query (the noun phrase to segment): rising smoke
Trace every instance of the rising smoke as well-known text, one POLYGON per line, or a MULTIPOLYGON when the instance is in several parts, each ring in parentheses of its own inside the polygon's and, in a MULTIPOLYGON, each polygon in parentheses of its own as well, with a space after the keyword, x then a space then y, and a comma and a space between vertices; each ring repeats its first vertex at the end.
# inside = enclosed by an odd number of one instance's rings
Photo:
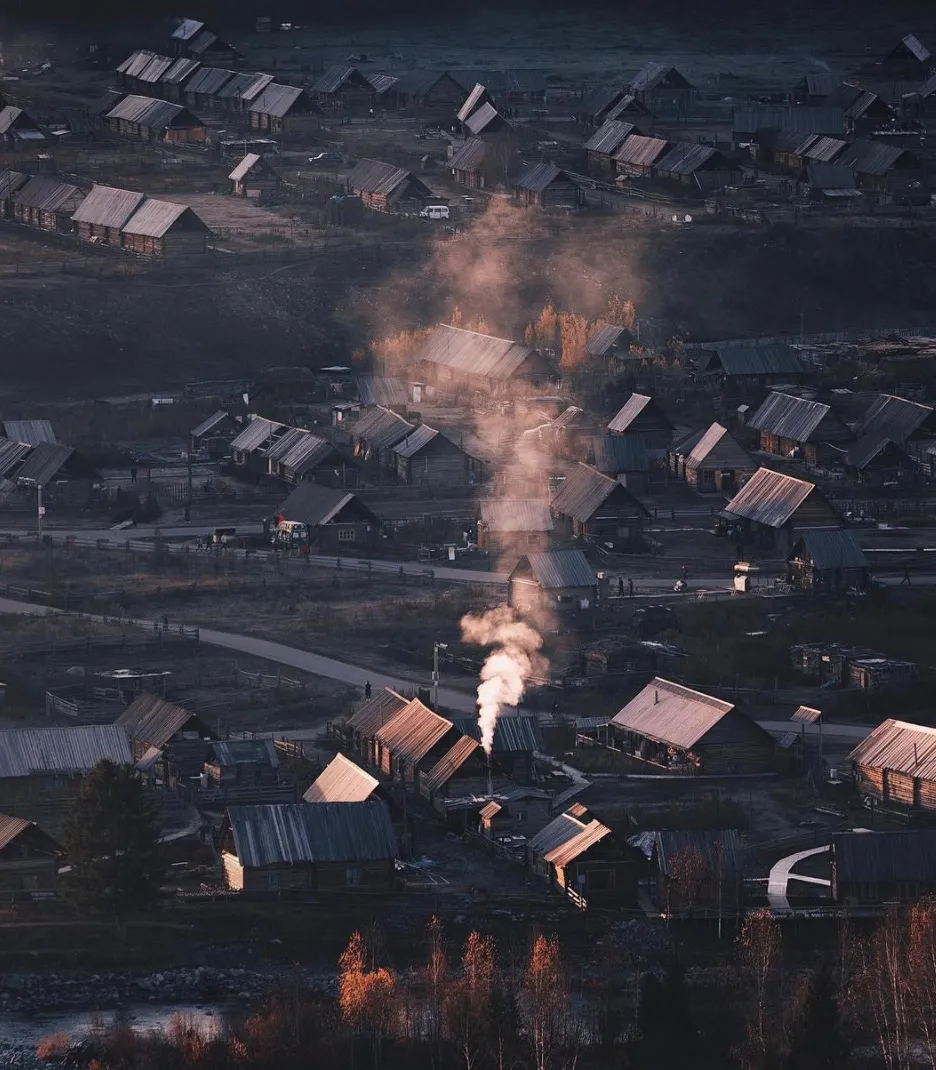
POLYGON ((477 691, 477 700, 482 747, 487 755, 491 754, 497 720, 505 706, 516 706, 523 696, 527 682, 533 675, 542 675, 549 665, 540 653, 543 640, 539 633, 528 624, 518 619, 510 606, 503 605, 482 614, 466 614, 460 622, 463 640, 471 645, 492 647, 481 670, 481 679, 477 691))

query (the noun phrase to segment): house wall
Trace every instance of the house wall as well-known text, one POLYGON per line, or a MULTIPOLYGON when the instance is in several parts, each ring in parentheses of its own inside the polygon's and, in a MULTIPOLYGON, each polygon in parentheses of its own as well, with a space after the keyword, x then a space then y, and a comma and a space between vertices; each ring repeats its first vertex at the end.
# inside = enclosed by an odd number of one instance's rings
POLYGON ((550 532, 514 532, 508 533, 490 532, 485 524, 479 522, 477 526, 478 542, 479 547, 493 553, 513 552, 520 554, 550 550, 552 536, 550 532))
POLYGON ((600 857, 601 842, 594 849, 567 867, 555 869, 554 881, 561 888, 569 888, 579 893, 591 904, 637 905, 638 869, 635 861, 600 857), (588 856, 594 854, 594 859, 588 856))
POLYGON ((469 460, 467 455, 456 446, 436 446, 436 442, 432 441, 413 458, 403 458, 394 453, 395 467, 398 478, 408 484, 434 486, 463 485, 467 482, 469 471, 469 460))
POLYGON ((37 891, 54 892, 57 885, 57 872, 59 865, 59 860, 53 857, 19 859, 0 863, 0 898, 28 898, 31 893, 37 891))
POLYGON ((774 746, 768 739, 761 742, 710 744, 699 743, 694 749, 701 758, 700 772, 709 775, 733 774, 737 775, 768 772, 774 769, 774 746))
POLYGON ((334 552, 344 549, 373 549, 379 541, 379 526, 375 523, 356 522, 358 523, 338 523, 321 526, 316 529, 318 536, 317 547, 330 552, 334 552))
POLYGON ((481 833, 491 838, 501 835, 518 833, 529 836, 540 830, 552 817, 550 800, 546 799, 532 798, 509 803, 491 820, 481 821, 481 833))
POLYGON ((545 591, 534 580, 510 579, 508 601, 510 606, 522 613, 536 614, 548 608, 554 608, 575 613, 580 612, 581 600, 589 601, 589 612, 594 606, 596 593, 594 587, 576 587, 545 591))
POLYGON ((854 765, 854 771, 856 788, 859 794, 870 796, 887 805, 908 808, 914 807, 927 812, 936 811, 936 781, 915 778, 879 767, 860 765, 854 765))
POLYGON ((80 775, 67 776, 39 775, 30 777, 10 777, 0 779, 0 812, 40 822, 49 815, 62 816, 69 810, 80 789, 82 779, 80 775))
POLYGON ((734 493, 740 488, 742 477, 754 473, 755 467, 740 468, 722 467, 713 468, 704 466, 693 469, 686 467, 684 473, 687 484, 695 487, 701 493, 709 492, 734 493))
POLYGON ((913 903, 936 892, 936 881, 924 882, 909 881, 893 882, 841 882, 833 873, 832 896, 835 903, 841 905, 872 905, 897 902, 913 903))
POLYGON ((601 516, 593 518, 584 524, 575 520, 571 520, 571 533, 575 536, 603 542, 611 542, 618 546, 631 545, 640 545, 643 541, 643 534, 646 521, 644 516, 619 514, 608 516, 601 516))

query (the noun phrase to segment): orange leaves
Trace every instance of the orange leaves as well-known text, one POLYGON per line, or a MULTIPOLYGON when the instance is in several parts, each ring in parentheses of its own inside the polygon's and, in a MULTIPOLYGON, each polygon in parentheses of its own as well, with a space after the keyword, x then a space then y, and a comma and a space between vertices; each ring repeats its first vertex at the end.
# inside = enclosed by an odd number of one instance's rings
POLYGON ((396 978, 392 971, 383 967, 367 970, 367 951, 364 940, 359 932, 355 932, 339 959, 339 982, 338 1001, 342 1020, 351 1030, 382 1036, 385 1032, 392 1016, 393 1003, 396 992, 396 978))

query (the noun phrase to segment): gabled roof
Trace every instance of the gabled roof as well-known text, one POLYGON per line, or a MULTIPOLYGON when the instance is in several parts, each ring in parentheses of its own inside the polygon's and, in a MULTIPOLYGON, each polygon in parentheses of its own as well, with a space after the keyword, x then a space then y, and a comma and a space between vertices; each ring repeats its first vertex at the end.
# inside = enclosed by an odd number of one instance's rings
POLYGON ((807 168, 807 182, 813 188, 822 192, 846 191, 855 195, 861 194, 856 185, 854 172, 850 168, 838 164, 822 163, 808 163, 807 168))
POLYGON ((537 192, 542 192, 558 180, 564 184, 578 185, 575 179, 566 171, 551 163, 544 161, 528 164, 513 183, 515 189, 537 192))
MULTIPOLYGON (((580 462, 565 479, 553 497, 550 506, 554 515, 564 515, 586 524, 615 492, 621 503, 627 502, 628 515, 648 516, 647 510, 621 483, 590 466, 580 462)), ((622 512, 620 504, 615 511, 622 512)))
POLYGON ((655 162, 666 150, 670 143, 663 139, 647 137, 639 134, 630 134, 612 156, 618 164, 650 168, 655 162))
POLYGON ((671 876, 673 860, 690 851, 698 854, 704 859, 708 876, 714 878, 721 874, 723 884, 728 887, 740 880, 742 869, 742 845, 740 833, 736 830, 674 831, 653 832, 653 847, 660 870, 664 876, 671 876))
POLYGON ((452 722, 433 712, 418 699, 413 699, 389 721, 375 731, 375 738, 388 749, 394 759, 414 763, 421 761, 436 744, 440 742, 453 727, 452 722))
POLYGON ((347 188, 356 193, 389 196, 407 180, 412 180, 428 194, 428 188, 407 169, 382 161, 371 159, 361 159, 347 177, 347 188))
POLYGON ((891 446, 905 457, 907 456, 901 447, 885 436, 880 436, 872 433, 863 436, 850 447, 845 457, 845 466, 863 469, 891 446))
POLYGON ((741 344, 718 345, 710 351, 708 361, 699 368, 700 372, 721 371, 727 376, 801 374, 803 369, 797 354, 790 346, 781 344, 777 345, 753 346, 741 344))
POLYGON ((809 495, 817 490, 813 483, 761 467, 748 481, 728 504, 725 511, 733 515, 777 529, 785 524, 809 495))
POLYGON ((511 580, 516 573, 524 571, 526 565, 539 586, 545 590, 556 590, 574 587, 594 587, 597 581, 595 572, 582 551, 577 549, 531 553, 521 556, 511 575, 511 580))
POLYGON ((886 885, 893 886, 903 883, 915 883, 929 887, 936 879, 936 829, 913 829, 887 832, 861 831, 833 833, 831 841, 836 880, 838 884, 886 885))
POLYGON ((552 532, 554 525, 548 502, 540 500, 499 498, 481 499, 478 503, 480 518, 489 531, 497 533, 552 532))
POLYGON ((830 71, 808 71, 804 78, 807 93, 811 96, 825 97, 831 93, 834 87, 835 83, 834 77, 830 71))
POLYGON ((368 800, 379 785, 379 780, 339 752, 326 767, 302 797, 305 803, 351 802, 362 802, 368 800))
POLYGON ((278 511, 289 521, 300 522, 312 526, 323 526, 335 521, 350 503, 357 501, 361 508, 366 509, 354 493, 313 483, 304 482, 295 488, 280 506, 278 511))
MULTIPOLYGON (((529 753, 543 750, 544 746, 537 717, 529 715, 513 715, 503 714, 496 720, 492 749, 492 754, 506 754, 529 753)), ((478 742, 481 740, 481 731, 477 717, 455 717, 453 722, 458 731, 478 742)))
POLYGON ((384 406, 400 405, 405 407, 408 401, 408 391, 405 383, 398 378, 372 375, 355 376, 355 383, 360 401, 367 406, 379 405, 384 406))
POLYGON ((16 479, 20 482, 45 485, 56 477, 61 470, 72 457, 75 451, 69 446, 45 442, 41 442, 33 447, 16 473, 16 479))
POLYGON ((34 822, 29 821, 22 818, 0 813, 0 852, 17 838, 26 829, 32 827, 37 827, 34 822))
POLYGON ((382 688, 373 694, 371 698, 365 701, 345 724, 345 730, 367 738, 372 738, 380 727, 387 723, 398 713, 408 705, 409 700, 389 688, 382 688))
POLYGON ((464 120, 464 125, 475 137, 485 131, 494 133, 511 125, 504 119, 491 103, 484 103, 464 120))
POLYGON ((655 163, 655 168, 658 172, 677 175, 690 175, 709 164, 728 170, 734 169, 732 165, 713 147, 695 143, 677 143, 655 163))
POLYGON ((853 142, 845 148, 837 158, 836 162, 851 169, 859 174, 878 176, 886 175, 904 157, 911 161, 916 159, 902 146, 862 139, 853 142))
POLYGON ((596 356, 604 356, 618 341, 622 335, 630 336, 630 332, 626 328, 612 324, 603 323, 592 331, 587 340, 585 347, 585 355, 596 356))
POLYGON ((131 738, 146 745, 162 748, 192 720, 198 721, 200 731, 202 727, 196 715, 183 707, 166 701, 147 692, 142 692, 126 710, 118 717, 116 724, 124 727, 131 738))
POLYGON ((242 99, 245 92, 256 90, 254 96, 273 82, 273 76, 259 72, 240 72, 224 85, 217 95, 221 99, 242 99))
POLYGON ((43 442, 48 443, 56 443, 57 439, 51 421, 44 420, 8 420, 3 422, 4 435, 10 440, 32 446, 43 442))
POLYGON ((688 455, 685 466, 689 469, 708 468, 742 469, 756 467, 750 456, 724 426, 716 422, 712 424, 688 455))
POLYGON ((577 109, 580 114, 598 116, 605 112, 620 100, 624 94, 624 89, 609 86, 599 86, 589 92, 582 100, 577 109))
POLYGON ((414 457, 439 436, 439 432, 425 424, 421 424, 393 448, 393 452, 403 459, 410 459, 414 457))
POLYGON ((228 176, 229 180, 234 181, 242 181, 253 168, 262 158, 260 155, 253 153, 248 153, 236 166, 228 176))
POLYGON ((933 407, 892 395, 885 394, 878 397, 867 410, 858 428, 858 434, 862 436, 872 434, 882 437, 887 437, 899 444, 904 442, 920 428, 934 413, 933 407))
POLYGON ((189 206, 150 198, 146 198, 142 204, 122 229, 123 233, 156 238, 163 238, 173 227, 181 223, 185 224, 185 229, 207 231, 207 227, 200 218, 189 206))
POLYGON ((591 438, 591 464, 602 473, 616 475, 627 472, 649 472, 649 461, 639 435, 602 435, 591 438))
POLYGON ((263 447, 284 425, 276 421, 272 421, 256 415, 230 443, 233 450, 245 452, 253 452, 263 447))
POLYGON ((406 73, 397 79, 394 84, 394 92, 416 98, 422 98, 444 79, 448 79, 458 85, 445 70, 435 70, 415 69, 406 73))
POLYGON ((545 854, 544 860, 558 869, 566 867, 602 840, 611 834, 611 830, 600 822, 593 819, 580 831, 574 836, 545 854))
POLYGON ((613 432, 620 433, 626 432, 640 415, 650 406, 656 409, 666 424, 670 423, 660 412, 659 407, 652 397, 634 392, 608 424, 608 429, 613 432))
POLYGON ((361 71, 352 65, 346 64, 335 64, 328 68, 313 84, 311 88, 312 93, 331 94, 346 88, 374 89, 369 78, 361 71))
POLYGON ((846 761, 859 765, 882 768, 909 775, 924 780, 936 780, 936 728, 913 724, 889 718, 876 727, 846 756, 846 761))
POLYGON ((587 823, 567 812, 556 817, 530 839, 527 846, 533 856, 544 857, 551 852, 576 836, 585 829, 587 823))
POLYGON ((52 176, 37 176, 32 178, 16 193, 15 198, 17 204, 48 212, 71 211, 77 208, 84 196, 81 190, 76 186, 68 184, 52 176))
POLYGON ((94 185, 72 217, 73 222, 81 222, 120 230, 144 199, 144 194, 103 185, 94 185))
POLYGON ((28 174, 10 170, 0 171, 0 200, 8 198, 29 181, 30 177, 28 174))
POLYGON ((464 123, 477 108, 488 99, 489 95, 485 86, 477 82, 470 91, 465 101, 457 113, 458 120, 464 123))
POLYGON ((142 72, 157 55, 153 51, 144 49, 139 49, 134 52, 118 66, 117 72, 131 78, 138 77, 142 72))
POLYGON ((749 427, 793 441, 804 442, 817 440, 838 442, 852 438, 848 429, 834 413, 829 405, 813 400, 809 400, 781 392, 775 391, 770 393, 749 421, 749 427))
POLYGON ((474 138, 468 138, 454 154, 448 162, 448 166, 453 170, 472 171, 479 170, 483 165, 487 151, 488 143, 480 139, 474 138))
POLYGON ((802 155, 806 160, 826 164, 832 163, 847 146, 847 142, 841 139, 829 136, 818 136, 804 149, 802 155))
POLYGON ((44 139, 33 120, 22 109, 11 106, 7 106, 0 109, 0 135, 10 134, 14 138, 18 137, 44 139))
POLYGON ((386 805, 379 798, 361 802, 328 802, 311 805, 304 803, 228 807, 226 819, 230 824, 237 856, 242 866, 247 868, 327 862, 354 862, 387 860, 396 857, 397 847, 386 805))
POLYGON ((814 107, 779 105, 757 105, 734 108, 732 126, 734 133, 752 134, 760 130, 770 129, 793 130, 812 134, 841 135, 845 130, 845 116, 843 110, 822 105, 814 107))
POLYGON ((212 758, 209 760, 221 767, 233 767, 244 764, 257 765, 264 765, 275 769, 279 767, 279 753, 272 739, 239 739, 215 741, 210 744, 212 758))
POLYGON ((310 432, 305 432, 290 443, 287 449, 281 452, 278 457, 279 462, 288 473, 299 476, 311 471, 328 462, 343 463, 339 453, 332 443, 310 432))
POLYGON ((260 114, 281 118, 287 116, 296 103, 305 95, 305 91, 298 87, 282 85, 278 83, 272 82, 267 84, 260 94, 249 103, 249 111, 260 114))
POLYGON ((27 444, 5 438, 0 438, 0 479, 11 478, 14 471, 32 447, 27 444))
POLYGON ((188 57, 180 57, 174 61, 170 67, 166 70, 161 79, 162 85, 180 85, 197 71, 200 65, 198 60, 188 57))
POLYGON ((188 18, 182 18, 176 28, 171 35, 172 40, 189 41, 205 28, 205 24, 199 20, 188 18))
POLYGON ((605 116, 606 121, 618 119, 622 115, 627 115, 648 116, 652 114, 649 108, 637 100, 633 94, 626 94, 608 110, 605 116))
POLYGON ((378 405, 359 420, 353 429, 354 437, 366 443, 371 449, 390 449, 412 432, 415 426, 393 411, 378 405))
POLYGON ((899 55, 903 51, 909 52, 912 56, 920 62, 924 63, 931 58, 931 52, 914 34, 908 33, 901 40, 891 51, 885 58, 889 58, 895 55, 899 55))
POLYGON ((88 773, 99 761, 108 760, 120 765, 132 765, 133 758, 127 733, 122 727, 115 725, 93 725, 55 728, 25 728, 0 731, 0 778, 26 777, 36 775, 68 775, 88 773))
POLYGON ((734 704, 658 677, 653 680, 613 717, 610 723, 616 727, 684 750, 692 747, 707 734, 729 713, 735 709, 734 704))
POLYGON ((432 768, 424 780, 425 787, 431 793, 440 789, 449 781, 468 760, 480 750, 480 745, 474 738, 462 735, 432 768))
POLYGON ((646 92, 660 87, 664 81, 671 83, 668 88, 694 88, 690 82, 674 67, 651 61, 644 66, 634 77, 630 82, 628 88, 637 92, 646 92))
POLYGON ((173 64, 172 57, 156 55, 137 76, 139 81, 151 84, 158 82, 173 64))
POLYGON ((610 155, 620 147, 626 137, 633 133, 635 128, 633 123, 615 120, 608 120, 600 127, 585 144, 584 149, 588 152, 592 152, 604 155, 610 155))
POLYGON ((194 74, 185 87, 186 94, 196 94, 210 96, 217 95, 223 87, 235 77, 234 71, 227 69, 203 66, 194 74))
POLYGON ((174 124, 196 126, 201 122, 182 105, 150 97, 130 94, 125 96, 106 114, 105 118, 122 120, 138 124, 156 131, 161 131, 174 124))
POLYGON ((502 380, 510 379, 535 351, 528 345, 439 323, 432 331, 416 358, 417 361, 426 361, 448 367, 468 374, 502 380))
POLYGON ((815 568, 820 571, 856 568, 869 568, 869 563, 860 545, 852 532, 844 530, 825 530, 817 529, 804 531, 798 539, 792 556, 797 556, 801 546, 811 559, 815 568))

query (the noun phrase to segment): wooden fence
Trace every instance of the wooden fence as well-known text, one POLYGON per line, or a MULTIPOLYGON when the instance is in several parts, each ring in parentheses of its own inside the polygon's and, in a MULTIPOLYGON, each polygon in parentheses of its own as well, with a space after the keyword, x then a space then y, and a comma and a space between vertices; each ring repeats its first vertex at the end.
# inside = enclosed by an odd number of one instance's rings
POLYGON ((238 685, 251 689, 266 690, 280 689, 298 691, 303 693, 307 691, 308 685, 302 681, 285 676, 279 672, 269 674, 236 669, 236 681, 238 685))
POLYGON ((154 647, 178 649, 184 644, 187 648, 198 641, 198 629, 180 625, 169 629, 155 628, 152 634, 143 632, 115 637, 93 636, 71 639, 52 639, 47 641, 24 643, 6 647, 4 657, 9 660, 43 656, 54 656, 67 653, 90 655, 94 651, 117 650, 124 652, 147 649, 154 647))

